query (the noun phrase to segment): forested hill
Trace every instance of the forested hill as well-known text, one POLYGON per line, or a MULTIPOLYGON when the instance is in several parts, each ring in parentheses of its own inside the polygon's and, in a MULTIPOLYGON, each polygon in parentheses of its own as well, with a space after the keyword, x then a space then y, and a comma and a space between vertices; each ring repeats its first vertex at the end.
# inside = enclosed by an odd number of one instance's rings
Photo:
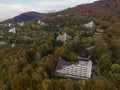
POLYGON ((103 12, 108 9, 110 10, 111 9, 116 8, 116 10, 119 10, 119 6, 120 8, 119 3, 120 5, 119 0, 97 0, 99 1, 95 1, 94 3, 79 5, 78 6, 71 8, 69 8, 60 12, 57 13, 65 13, 63 14, 67 13, 71 14, 70 13, 74 14, 72 13, 76 13, 87 12, 85 13, 89 12, 87 13, 98 12, 103 12))
POLYGON ((31 12, 33 11, 29 12, 26 12, 16 16, 13 18, 6 20, 0 23, 12 23, 25 22, 29 21, 36 18, 45 14, 46 13, 31 12))
POLYGON ((0 90, 120 90, 120 0, 100 0, 91 4, 87 4, 76 6, 78 7, 71 8, 58 12, 45 15, 27 22, 22 25, 17 23, 17 24, 6 25, 2 24, 0 26, 0 90), (92 76, 88 79, 81 79, 65 77, 60 77, 56 76, 55 72, 58 61, 60 57, 65 61, 63 62, 69 62, 69 65, 80 61, 81 59, 86 62, 86 58, 89 58, 92 62, 92 72, 91 70, 92 76), (65 40, 60 38, 66 35, 65 40))
MULTIPOLYGON (((118 0, 98 0, 100 1, 95 1, 94 3, 79 5, 75 7, 66 9, 62 11, 51 14, 49 14, 50 16, 59 15, 67 15, 72 17, 70 18, 75 18, 75 16, 78 20, 83 18, 86 19, 84 18, 95 20, 104 20, 102 21, 109 20, 115 20, 115 18, 119 18, 120 16, 120 1, 118 0)), ((116 20, 116 21, 120 22, 117 20, 116 20)))

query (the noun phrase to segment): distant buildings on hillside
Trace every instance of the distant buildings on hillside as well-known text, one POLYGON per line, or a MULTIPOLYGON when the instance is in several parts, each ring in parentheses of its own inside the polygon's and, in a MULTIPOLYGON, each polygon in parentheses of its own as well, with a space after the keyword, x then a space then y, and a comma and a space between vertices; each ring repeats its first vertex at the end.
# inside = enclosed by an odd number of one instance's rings
POLYGON ((45 22, 44 22, 40 20, 38 20, 37 23, 41 25, 46 25, 45 22))
POLYGON ((8 24, 4 24, 6 28, 7 27, 11 27, 13 25, 10 23, 6 23, 8 24))
POLYGON ((25 24, 25 22, 18 22, 19 27, 20 26, 24 26, 25 24))

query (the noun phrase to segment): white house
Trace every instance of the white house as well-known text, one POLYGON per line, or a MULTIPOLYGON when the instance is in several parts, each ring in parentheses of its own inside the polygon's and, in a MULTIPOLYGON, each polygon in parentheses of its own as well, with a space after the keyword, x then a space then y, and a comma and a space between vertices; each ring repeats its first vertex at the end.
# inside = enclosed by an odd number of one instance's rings
POLYGON ((15 44, 10 45, 13 47, 15 47, 15 44))
POLYGON ((13 25, 10 23, 8 23, 9 28, 11 26, 13 25))
POLYGON ((105 32, 103 31, 105 30, 99 29, 97 28, 96 32, 101 33, 105 32))
POLYGON ((118 40, 120 43, 120 38, 118 40))
POLYGON ((37 23, 41 25, 46 25, 45 22, 44 22, 40 20, 39 19, 37 23))
POLYGON ((4 41, 0 41, 0 45, 1 44, 3 45, 7 43, 4 41))
POLYGON ((16 33, 16 28, 15 27, 11 29, 7 32, 16 33))
POLYGON ((0 34, 0 38, 3 38, 2 34, 1 36, 0 34))
POLYGON ((6 25, 5 23, 5 27, 11 27, 13 25, 11 23, 7 23, 6 25))
POLYGON ((25 22, 18 22, 19 27, 20 26, 24 26, 25 24, 25 22))
POLYGON ((65 42, 67 40, 71 40, 72 38, 72 37, 65 33, 62 35, 57 36, 56 40, 58 41, 65 42))
POLYGON ((45 25, 45 23, 43 22, 41 22, 41 25, 45 25))
POLYGON ((83 26, 93 28, 91 27, 95 27, 95 25, 93 21, 90 22, 83 25, 83 26))
POLYGON ((41 20, 37 20, 39 21, 36 23, 41 24, 41 20))
POLYGON ((63 16, 59 14, 58 16, 57 14, 57 17, 61 17, 63 16))
POLYGON ((73 63, 68 62, 60 58, 59 59, 55 72, 55 75, 58 76, 68 77, 82 79, 87 79, 91 77, 92 63, 92 61, 90 60, 85 60, 81 61, 81 59, 79 62, 73 63))
POLYGON ((93 46, 87 47, 86 50, 90 50, 96 47, 95 46, 94 44, 93 46))

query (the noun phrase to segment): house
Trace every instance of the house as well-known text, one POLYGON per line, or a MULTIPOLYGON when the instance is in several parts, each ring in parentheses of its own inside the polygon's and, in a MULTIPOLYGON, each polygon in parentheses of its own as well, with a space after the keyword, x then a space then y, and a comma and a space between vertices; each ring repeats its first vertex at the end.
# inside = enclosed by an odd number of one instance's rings
POLYGON ((41 25, 47 25, 43 22, 41 22, 41 25))
POLYGON ((5 27, 7 27, 7 24, 5 24, 5 27))
POLYGON ((90 22, 83 25, 83 26, 93 28, 91 27, 95 27, 95 25, 93 21, 90 22))
POLYGON ((18 29, 17 30, 14 26, 14 28, 11 28, 8 32, 16 34, 14 33, 20 33, 22 31, 18 29))
POLYGON ((65 33, 62 35, 57 36, 56 40, 59 41, 64 42, 68 40, 71 40, 73 38, 70 36, 66 33, 65 33))
POLYGON ((86 33, 89 34, 93 34, 93 30, 86 30, 86 33))
POLYGON ((15 47, 15 44, 10 45, 13 47, 15 47))
POLYGON ((119 37, 118 42, 120 42, 120 38, 119 37))
POLYGON ((57 14, 57 17, 61 17, 63 16, 59 14, 58 16, 57 14))
POLYGON ((41 20, 37 20, 39 21, 36 23, 41 24, 41 20))
POLYGON ((98 36, 102 33, 95 32, 94 35, 98 36))
POLYGON ((86 35, 88 37, 93 35, 94 33, 94 31, 92 30, 85 30, 83 33, 83 34, 86 38, 86 35))
POLYGON ((6 42, 4 41, 0 41, 1 46, 2 45, 6 44, 6 42))
POLYGON ((105 31, 101 29, 96 28, 98 29, 96 31, 99 33, 103 33, 105 31))
POLYGON ((37 23, 41 25, 46 25, 45 22, 44 22, 40 20, 39 19, 37 23))
POLYGON ((73 78, 83 79, 87 79, 91 77, 92 63, 92 61, 88 59, 89 60, 80 60, 80 61, 75 63, 71 63, 66 61, 61 58, 59 58, 56 68, 55 73, 56 76, 68 77, 73 78))
POLYGON ((10 23, 6 23, 8 24, 4 24, 6 28, 7 27, 11 27, 13 25, 10 23))
POLYGON ((94 33, 94 31, 92 30, 86 30, 85 33, 87 35, 93 35, 94 33))
POLYGON ((90 50, 96 47, 95 46, 94 44, 93 46, 87 47, 86 50, 90 50))
POLYGON ((8 23, 9 28, 11 26, 13 25, 10 23, 8 23))
POLYGON ((0 38, 3 38, 2 34, 1 36, 0 34, 0 38))
POLYGON ((16 28, 15 27, 11 29, 7 32, 16 33, 16 28))
POLYGON ((19 27, 20 26, 24 26, 25 24, 25 22, 18 22, 19 27))

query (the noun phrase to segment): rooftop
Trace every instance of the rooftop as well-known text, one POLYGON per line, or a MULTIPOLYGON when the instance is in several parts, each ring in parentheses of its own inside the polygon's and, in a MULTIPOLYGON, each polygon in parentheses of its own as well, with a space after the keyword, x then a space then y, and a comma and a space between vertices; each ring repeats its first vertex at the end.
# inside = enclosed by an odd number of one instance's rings
POLYGON ((59 58, 57 65, 56 70, 61 69, 66 66, 72 65, 72 63, 66 61, 61 58, 59 58))

